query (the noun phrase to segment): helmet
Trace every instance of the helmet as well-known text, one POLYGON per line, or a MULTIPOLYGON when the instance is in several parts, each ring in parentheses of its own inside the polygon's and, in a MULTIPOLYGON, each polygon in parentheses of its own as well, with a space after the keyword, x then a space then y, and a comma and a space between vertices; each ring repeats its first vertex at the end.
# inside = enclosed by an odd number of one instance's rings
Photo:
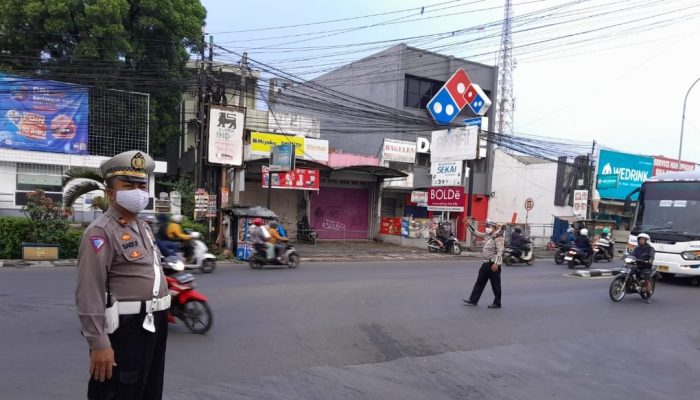
POLYGON ((648 234, 644 233, 640 233, 637 237, 637 239, 638 243, 640 239, 645 239, 647 242, 647 244, 650 240, 650 236, 648 234))
POLYGON ((514 227, 514 232, 519 234, 522 233, 522 229, 520 227, 516 227, 515 229, 514 227))
POLYGON ((171 216, 171 220, 176 223, 181 223, 183 219, 183 216, 180 214, 175 214, 171 216))
POLYGON ((277 228, 279 225, 280 224, 276 221, 270 221, 269 226, 272 228, 277 228))
POLYGON ((606 228, 603 229, 603 233, 607 234, 610 233, 610 229, 606 227, 606 228))
POLYGON ((257 226, 259 226, 263 225, 263 220, 260 218, 256 218, 253 220, 253 224, 257 226))
POLYGON ((574 231, 575 231, 573 227, 569 227, 567 230, 567 233, 574 233, 574 231))
POLYGON ((497 225, 494 221, 487 219, 486 222, 486 226, 489 227, 496 227, 497 225))
POLYGON ((588 230, 584 228, 585 229, 581 229, 580 231, 580 234, 584 236, 588 236, 588 230))
POLYGON ((164 223, 167 222, 168 218, 168 215, 163 213, 159 214, 158 214, 157 218, 160 223, 164 223))

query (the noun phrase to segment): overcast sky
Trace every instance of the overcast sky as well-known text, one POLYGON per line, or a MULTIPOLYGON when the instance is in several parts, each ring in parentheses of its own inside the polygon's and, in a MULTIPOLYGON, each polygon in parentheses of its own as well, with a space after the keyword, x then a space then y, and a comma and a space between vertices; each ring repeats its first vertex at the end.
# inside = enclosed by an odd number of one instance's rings
MULTIPOLYGON (((700 0, 514 0, 513 45, 517 66, 514 73, 514 88, 516 99, 515 132, 584 141, 597 141, 607 147, 636 153, 677 157, 684 95, 700 73, 700 0)), ((504 0, 362 0, 328 1, 301 0, 259 1, 201 0, 208 11, 206 32, 213 34, 216 43, 235 51, 247 50, 252 58, 272 64, 276 67, 309 78, 342 64, 371 54, 399 42, 488 64, 496 64, 504 0), (305 26, 264 30, 259 29, 301 24, 305 26), (318 22, 339 19, 348 20, 325 23, 318 22), (455 35, 437 35, 454 30, 455 35)), ((700 82, 691 92, 687 104, 683 159, 700 162, 700 82)), ((231 61, 234 57, 221 54, 217 58, 231 61)))

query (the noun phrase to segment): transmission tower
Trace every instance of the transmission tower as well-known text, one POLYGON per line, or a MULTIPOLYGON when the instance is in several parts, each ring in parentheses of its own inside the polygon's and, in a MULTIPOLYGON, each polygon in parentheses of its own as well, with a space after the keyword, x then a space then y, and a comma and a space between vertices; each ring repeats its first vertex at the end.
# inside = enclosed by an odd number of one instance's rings
POLYGON ((504 18, 498 60, 499 75, 498 84, 497 131, 500 133, 513 133, 513 118, 515 106, 515 101, 513 93, 513 71, 515 67, 512 51, 512 24, 513 12, 511 0, 505 0, 504 18))

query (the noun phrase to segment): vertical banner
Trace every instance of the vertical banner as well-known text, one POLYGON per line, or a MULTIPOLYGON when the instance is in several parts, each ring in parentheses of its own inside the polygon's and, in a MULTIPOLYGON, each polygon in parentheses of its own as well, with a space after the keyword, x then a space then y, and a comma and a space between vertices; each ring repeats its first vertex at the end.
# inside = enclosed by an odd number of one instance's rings
POLYGON ((75 154, 87 154, 89 102, 88 88, 81 86, 0 74, 0 147, 22 150, 75 154))
POLYGON ((574 214, 579 217, 584 218, 587 216, 587 212, 588 196, 589 192, 586 190, 574 190, 574 200, 573 204, 574 210, 574 214))
POLYGON ((207 159, 209 163, 215 164, 235 166, 241 166, 243 161, 243 135, 245 115, 244 110, 237 108, 211 105, 209 111, 208 136, 208 155, 207 159))

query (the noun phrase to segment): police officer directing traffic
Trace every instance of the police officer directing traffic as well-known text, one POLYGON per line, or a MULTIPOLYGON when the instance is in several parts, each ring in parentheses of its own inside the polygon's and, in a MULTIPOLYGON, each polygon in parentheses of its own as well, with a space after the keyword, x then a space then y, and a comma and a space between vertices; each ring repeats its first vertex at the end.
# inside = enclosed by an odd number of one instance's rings
POLYGON ((139 219, 138 214, 144 210, 149 200, 147 184, 156 164, 151 157, 139 151, 127 151, 107 160, 100 167, 105 180, 106 193, 110 201, 108 210, 92 222, 83 234, 79 248, 77 285, 75 295, 82 333, 88 342, 90 353, 88 399, 161 399, 167 336, 167 310, 171 304, 167 285, 160 263, 160 254, 156 247, 154 236, 146 222, 139 219))
POLYGON ((494 301, 487 308, 501 308, 501 279, 500 275, 501 271, 502 257, 505 246, 502 229, 502 226, 491 221, 487 221, 485 231, 485 233, 478 232, 469 224, 467 225, 471 233, 480 238, 484 239, 485 243, 482 252, 484 260, 478 274, 478 276, 470 296, 468 299, 463 299, 464 304, 470 306, 477 306, 487 282, 491 281, 491 285, 494 295, 494 301))

